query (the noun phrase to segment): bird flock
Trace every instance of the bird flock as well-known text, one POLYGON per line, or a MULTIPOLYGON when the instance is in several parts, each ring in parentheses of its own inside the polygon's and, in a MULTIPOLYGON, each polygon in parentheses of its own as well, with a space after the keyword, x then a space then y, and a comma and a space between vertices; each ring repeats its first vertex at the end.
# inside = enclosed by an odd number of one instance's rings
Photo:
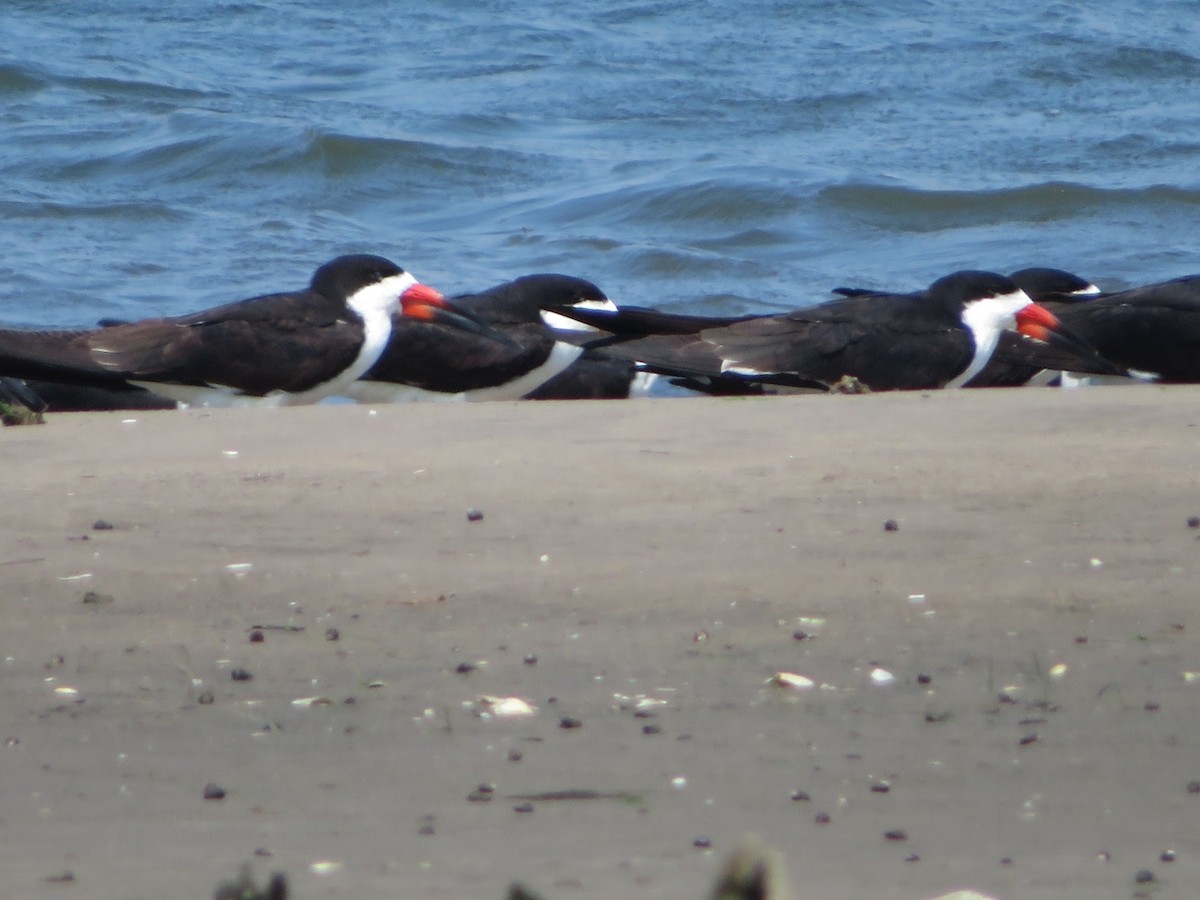
POLYGON ((104 320, 95 328, 45 331, 0 328, 0 404, 20 405, 36 412, 205 406, 308 404, 336 398, 371 404, 425 400, 612 399, 643 395, 656 380, 675 386, 667 393, 740 394, 828 391, 852 392, 1007 386, 1108 378, 1184 383, 1200 381, 1200 275, 1107 294, 1085 279, 1058 269, 1034 268, 1005 275, 971 270, 951 273, 919 291, 891 292, 835 287, 832 298, 780 314, 731 317, 691 316, 616 304, 592 281, 561 274, 530 274, 476 293, 446 298, 385 257, 359 254, 337 257, 317 269, 307 288, 236 301, 198 313, 130 322, 104 320))

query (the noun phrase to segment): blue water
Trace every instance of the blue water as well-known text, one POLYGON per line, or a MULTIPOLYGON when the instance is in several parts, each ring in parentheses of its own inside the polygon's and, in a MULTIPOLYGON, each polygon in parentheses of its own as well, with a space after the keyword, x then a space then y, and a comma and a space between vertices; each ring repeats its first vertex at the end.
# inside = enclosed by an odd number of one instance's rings
POLYGON ((916 1, 902 15, 874 2, 562 2, 492 0, 335 4, 278 0, 229 3, 8 0, 0 10, 1 322, 29 325, 85 325, 101 315, 133 317, 179 312, 304 283, 317 264, 347 250, 383 253, 447 293, 475 289, 528 272, 554 270, 592 278, 617 300, 709 312, 771 311, 820 301, 835 284, 913 288, 957 268, 1066 267, 1112 288, 1200 271, 1200 2, 1053 4, 916 1))

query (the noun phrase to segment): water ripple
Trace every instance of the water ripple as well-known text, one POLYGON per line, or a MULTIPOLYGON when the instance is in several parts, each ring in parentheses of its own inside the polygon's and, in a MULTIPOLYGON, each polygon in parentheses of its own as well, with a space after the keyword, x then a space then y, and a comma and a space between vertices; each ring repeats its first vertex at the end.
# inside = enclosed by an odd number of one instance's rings
POLYGON ((1044 182, 1015 188, 984 191, 932 191, 900 186, 861 184, 834 185, 819 191, 819 203, 833 211, 845 213, 873 226, 908 232, 926 232, 1009 222, 1043 223, 1094 215, 1108 211, 1125 210, 1134 205, 1158 206, 1165 205, 1192 207, 1200 204, 1200 190, 1164 185, 1154 185, 1138 189, 1108 189, 1067 182, 1044 182))

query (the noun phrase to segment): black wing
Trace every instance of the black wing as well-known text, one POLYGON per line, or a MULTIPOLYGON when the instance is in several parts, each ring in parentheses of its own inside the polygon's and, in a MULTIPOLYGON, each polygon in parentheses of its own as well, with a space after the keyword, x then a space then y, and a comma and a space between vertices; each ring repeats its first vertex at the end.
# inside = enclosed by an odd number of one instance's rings
POLYGON ((941 387, 969 364, 975 349, 969 334, 939 311, 919 302, 917 295, 862 295, 840 299, 780 316, 759 317, 701 333, 723 359, 728 370, 770 373, 789 373, 830 385, 850 376, 874 390, 929 389, 941 387))
POLYGON ((1063 308, 1057 312, 1065 324, 1095 347, 1103 356, 1124 367, 1156 373, 1166 382, 1189 383, 1200 381, 1200 276, 1191 276, 1103 296, 1097 299, 1063 308))
POLYGON ((124 379, 193 385, 218 385, 233 388, 246 394, 260 396, 276 390, 299 392, 315 387, 351 364, 357 357, 363 337, 362 322, 332 302, 310 292, 262 296, 179 317, 152 319, 125 325, 115 325, 89 333, 88 344, 92 361, 124 379))

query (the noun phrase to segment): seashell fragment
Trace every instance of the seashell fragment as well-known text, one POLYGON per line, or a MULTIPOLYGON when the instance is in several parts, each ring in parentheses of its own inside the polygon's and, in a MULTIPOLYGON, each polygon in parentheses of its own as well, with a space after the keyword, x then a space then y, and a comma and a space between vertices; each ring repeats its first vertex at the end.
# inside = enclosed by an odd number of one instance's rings
POLYGON ((778 672, 770 679, 769 683, 779 687, 795 690, 808 690, 813 688, 817 685, 812 679, 796 673, 786 672, 778 672))
POLYGON ((879 667, 874 667, 870 673, 870 677, 873 683, 877 685, 890 685, 896 681, 896 676, 884 669, 879 667))
POLYGON ((334 701, 330 697, 323 695, 293 699, 292 705, 299 708, 309 708, 315 706, 328 706, 333 705, 334 701))
POLYGON ((498 697, 485 695, 480 697, 476 704, 477 713, 482 717, 489 717, 501 719, 522 718, 533 717, 537 712, 537 708, 519 697, 498 697))

